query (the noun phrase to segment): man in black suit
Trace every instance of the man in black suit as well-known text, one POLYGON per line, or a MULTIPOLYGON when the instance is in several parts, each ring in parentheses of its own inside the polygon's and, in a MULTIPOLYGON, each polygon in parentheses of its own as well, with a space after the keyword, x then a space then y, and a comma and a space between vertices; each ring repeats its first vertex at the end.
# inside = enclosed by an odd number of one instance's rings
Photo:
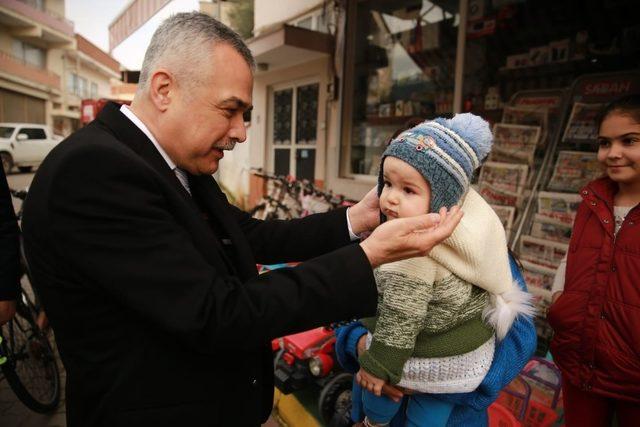
POLYGON ((1 166, 0 168, 0 326, 10 320, 15 313, 15 300, 19 291, 19 235, 18 226, 4 170, 1 166))
POLYGON ((173 16, 158 28, 145 55, 138 90, 130 108, 109 103, 94 121, 55 148, 38 170, 27 198, 23 217, 26 253, 67 370, 67 413, 69 426, 257 426, 269 416, 274 393, 270 339, 342 319, 374 314, 377 294, 371 266, 424 253, 451 233, 461 216, 460 212, 395 221, 379 227, 361 244, 351 244, 348 221, 353 235, 379 225, 377 198, 373 192, 352 208, 290 221, 258 221, 229 204, 212 176, 225 152, 246 139, 243 114, 251 107, 253 60, 248 49, 233 31, 204 14, 186 13, 173 16), (298 267, 257 275, 255 263, 306 261, 298 267))

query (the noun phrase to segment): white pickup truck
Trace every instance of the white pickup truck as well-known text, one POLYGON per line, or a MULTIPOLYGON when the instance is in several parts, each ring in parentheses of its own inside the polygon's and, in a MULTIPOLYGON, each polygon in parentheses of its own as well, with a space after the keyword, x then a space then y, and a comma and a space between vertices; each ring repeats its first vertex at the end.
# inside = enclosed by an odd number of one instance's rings
POLYGON ((0 157, 5 173, 9 173, 15 166, 22 172, 28 172, 35 166, 40 164, 52 148, 56 146, 63 138, 54 135, 48 126, 40 124, 26 123, 0 123, 0 157))

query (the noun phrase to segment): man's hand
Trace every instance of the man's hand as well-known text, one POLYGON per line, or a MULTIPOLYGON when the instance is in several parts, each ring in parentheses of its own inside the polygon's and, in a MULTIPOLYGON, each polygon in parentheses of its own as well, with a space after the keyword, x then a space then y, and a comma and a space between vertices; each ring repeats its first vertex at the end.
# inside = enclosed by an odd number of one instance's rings
POLYGON ((3 300, 4 301, 0 301, 0 326, 3 325, 13 318, 15 314, 16 310, 16 304, 15 300, 11 300, 7 301, 3 300))
POLYGON ((428 214, 407 218, 400 218, 389 221, 376 228, 370 236, 360 244, 372 266, 376 267, 383 264, 404 259, 427 255, 432 248, 450 236, 461 219, 463 214, 457 205, 448 211, 443 207, 438 214, 428 214))
POLYGON ((354 234, 359 235, 364 232, 374 230, 380 223, 380 216, 379 199, 377 193, 377 187, 374 187, 356 204, 350 207, 348 211, 349 218, 354 234))
MULTIPOLYGON (((398 402, 402 399, 404 395, 402 391, 394 386, 384 382, 381 389, 382 393, 386 395, 394 401, 398 402)), ((366 333, 357 341, 357 352, 359 356, 366 351, 366 333)), ((362 369, 359 371, 364 372, 362 369)))

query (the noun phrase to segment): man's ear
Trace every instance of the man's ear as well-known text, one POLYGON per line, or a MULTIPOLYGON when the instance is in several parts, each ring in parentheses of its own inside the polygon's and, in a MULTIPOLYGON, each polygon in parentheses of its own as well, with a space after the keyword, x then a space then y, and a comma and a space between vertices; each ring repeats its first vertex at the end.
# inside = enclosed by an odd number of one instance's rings
POLYGON ((154 72, 151 77, 149 90, 151 99, 155 107, 162 112, 166 111, 170 104, 172 95, 176 88, 175 75, 164 69, 159 69, 154 72))

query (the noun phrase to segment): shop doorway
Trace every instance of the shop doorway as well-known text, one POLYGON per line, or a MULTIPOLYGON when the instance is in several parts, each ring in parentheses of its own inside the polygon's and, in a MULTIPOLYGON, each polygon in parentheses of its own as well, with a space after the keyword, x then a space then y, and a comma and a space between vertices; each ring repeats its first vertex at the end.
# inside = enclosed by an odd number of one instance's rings
POLYGON ((317 79, 272 86, 269 93, 268 160, 269 169, 277 175, 289 175, 299 179, 315 180, 317 143, 319 139, 319 82, 317 79))

